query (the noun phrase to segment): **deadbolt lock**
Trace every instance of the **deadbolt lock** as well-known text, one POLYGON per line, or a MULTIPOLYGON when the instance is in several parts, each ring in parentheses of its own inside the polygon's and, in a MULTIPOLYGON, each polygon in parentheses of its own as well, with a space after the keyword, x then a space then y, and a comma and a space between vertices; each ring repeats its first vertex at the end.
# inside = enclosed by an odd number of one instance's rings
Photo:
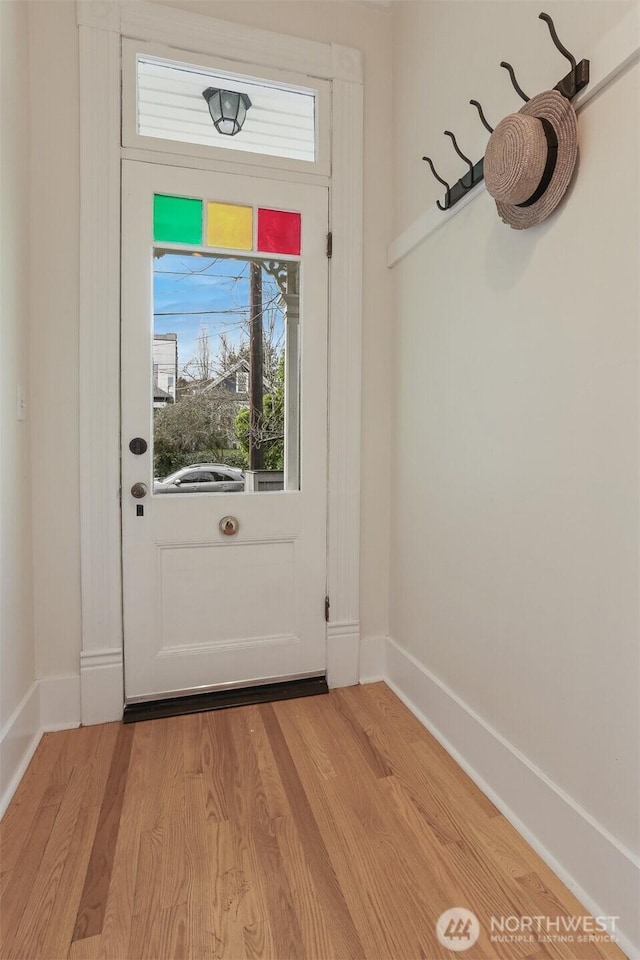
POLYGON ((139 456, 143 454, 147 451, 148 447, 146 440, 140 437, 135 437, 130 441, 129 446, 130 451, 134 454, 139 456))

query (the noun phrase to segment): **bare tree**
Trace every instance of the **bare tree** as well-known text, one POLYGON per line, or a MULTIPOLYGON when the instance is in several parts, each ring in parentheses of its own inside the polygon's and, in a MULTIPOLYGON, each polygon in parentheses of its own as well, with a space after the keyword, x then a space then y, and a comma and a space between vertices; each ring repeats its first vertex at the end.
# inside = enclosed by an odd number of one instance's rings
POLYGON ((215 362, 211 351, 210 336, 206 324, 201 324, 195 353, 192 358, 185 363, 183 370, 183 375, 188 379, 194 381, 203 382, 210 381, 215 375, 215 362))

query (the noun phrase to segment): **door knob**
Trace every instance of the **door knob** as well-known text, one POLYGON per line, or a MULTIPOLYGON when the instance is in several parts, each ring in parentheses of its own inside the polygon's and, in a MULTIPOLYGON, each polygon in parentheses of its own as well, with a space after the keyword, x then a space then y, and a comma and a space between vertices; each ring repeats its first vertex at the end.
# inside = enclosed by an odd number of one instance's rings
POLYGON ((131 495, 136 499, 140 499, 144 498, 147 492, 147 485, 141 482, 138 482, 133 484, 131 488, 131 495))
POLYGON ((227 536, 232 536, 237 532, 239 525, 237 519, 231 516, 227 516, 220 519, 219 528, 222 533, 227 536))

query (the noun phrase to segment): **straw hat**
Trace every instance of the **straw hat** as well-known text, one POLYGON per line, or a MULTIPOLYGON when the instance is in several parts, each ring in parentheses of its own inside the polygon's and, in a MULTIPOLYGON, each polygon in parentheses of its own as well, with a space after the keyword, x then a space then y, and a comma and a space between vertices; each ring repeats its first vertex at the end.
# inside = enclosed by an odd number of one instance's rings
POLYGON ((571 103, 556 90, 541 93, 528 101, 519 112, 506 117, 496 127, 489 140, 484 159, 484 178, 488 192, 493 196, 501 219, 516 229, 524 229, 541 222, 552 213, 562 198, 570 182, 577 156, 577 118, 571 103))

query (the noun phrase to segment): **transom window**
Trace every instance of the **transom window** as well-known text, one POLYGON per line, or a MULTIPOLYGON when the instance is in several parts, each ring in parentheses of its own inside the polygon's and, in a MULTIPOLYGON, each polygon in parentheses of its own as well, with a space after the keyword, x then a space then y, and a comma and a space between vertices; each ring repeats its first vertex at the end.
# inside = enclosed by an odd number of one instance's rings
POLYGON ((324 165, 325 146, 320 142, 321 120, 325 127, 328 114, 328 85, 324 82, 302 76, 265 71, 266 77, 237 72, 238 65, 219 61, 193 62, 193 54, 185 53, 185 60, 175 58, 180 52, 124 39, 123 44, 124 85, 126 90, 123 135, 124 146, 144 145, 175 152, 185 152, 185 148, 194 155, 203 149, 242 152, 293 164, 319 173, 324 165), (240 130, 233 135, 226 135, 215 128, 204 92, 213 90, 228 91, 244 95, 247 107, 240 130))

